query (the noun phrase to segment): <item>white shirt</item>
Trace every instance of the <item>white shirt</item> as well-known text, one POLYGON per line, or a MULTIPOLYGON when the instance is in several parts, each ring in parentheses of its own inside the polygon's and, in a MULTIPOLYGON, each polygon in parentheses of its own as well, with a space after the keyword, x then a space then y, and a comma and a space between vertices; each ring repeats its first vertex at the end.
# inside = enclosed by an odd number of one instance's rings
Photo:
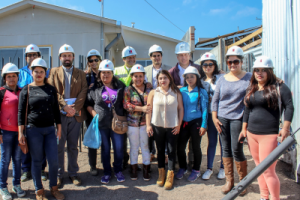
POLYGON ((157 85, 157 81, 156 77, 159 72, 160 70, 161 72, 162 68, 159 68, 157 71, 156 67, 155 69, 153 65, 152 72, 152 83, 153 89, 156 89, 157 85))
POLYGON ((185 71, 185 69, 183 68, 178 64, 179 71, 180 83, 182 87, 184 84, 184 79, 183 75, 185 71))

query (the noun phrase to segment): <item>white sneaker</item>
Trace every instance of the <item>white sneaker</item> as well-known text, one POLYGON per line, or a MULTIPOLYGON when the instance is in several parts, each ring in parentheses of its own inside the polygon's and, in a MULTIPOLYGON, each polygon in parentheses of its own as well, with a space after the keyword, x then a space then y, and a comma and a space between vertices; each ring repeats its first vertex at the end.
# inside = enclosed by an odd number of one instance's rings
POLYGON ((24 197, 26 194, 27 193, 23 190, 22 189, 20 185, 16 185, 15 187, 14 185, 12 190, 16 193, 19 198, 24 197))
POLYGON ((4 189, 0 189, 0 194, 2 195, 2 199, 5 200, 12 200, 12 197, 7 188, 2 188, 4 189))
POLYGON ((209 180, 211 176, 213 173, 214 172, 210 169, 207 169, 203 175, 202 178, 204 180, 209 180))
POLYGON ((225 172, 223 168, 220 168, 217 178, 220 179, 225 179, 225 172))

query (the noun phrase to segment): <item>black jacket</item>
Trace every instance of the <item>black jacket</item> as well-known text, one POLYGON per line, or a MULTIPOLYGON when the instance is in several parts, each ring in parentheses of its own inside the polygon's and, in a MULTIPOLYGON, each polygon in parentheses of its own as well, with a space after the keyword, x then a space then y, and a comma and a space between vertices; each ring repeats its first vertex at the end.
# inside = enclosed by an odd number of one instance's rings
MULTIPOLYGON (((103 100, 102 96, 102 92, 104 88, 104 86, 99 87, 99 84, 96 84, 88 91, 86 101, 86 107, 91 106, 95 110, 98 115, 99 113, 99 128, 102 129, 111 129, 113 115, 112 112, 112 108, 108 107, 108 106, 103 100)), ((116 101, 115 100, 114 106, 117 114, 121 116, 125 116, 126 112, 123 107, 123 98, 124 94, 125 84, 118 80, 117 79, 114 85, 114 89, 118 89, 116 101)))

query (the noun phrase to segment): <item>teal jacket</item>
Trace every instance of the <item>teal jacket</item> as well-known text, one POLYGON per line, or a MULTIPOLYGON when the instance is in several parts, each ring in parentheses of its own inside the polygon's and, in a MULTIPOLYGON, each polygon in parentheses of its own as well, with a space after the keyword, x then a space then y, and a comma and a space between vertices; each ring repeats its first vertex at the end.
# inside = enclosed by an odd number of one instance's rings
POLYGON ((198 118, 202 118, 202 123, 201 127, 206 128, 207 128, 208 107, 208 102, 209 100, 208 95, 205 89, 201 88, 200 89, 200 95, 199 104, 198 101, 198 96, 199 92, 198 87, 196 87, 190 92, 188 91, 188 87, 186 86, 187 87, 183 87, 179 90, 181 91, 184 109, 184 116, 183 121, 188 122, 198 118))
MULTIPOLYGON (((32 71, 28 68, 28 64, 27 66, 22 67, 24 68, 19 69, 19 76, 18 85, 21 89, 22 88, 27 85, 33 82, 32 73, 32 71)), ((49 75, 49 70, 47 70, 46 77, 47 79, 49 75)))

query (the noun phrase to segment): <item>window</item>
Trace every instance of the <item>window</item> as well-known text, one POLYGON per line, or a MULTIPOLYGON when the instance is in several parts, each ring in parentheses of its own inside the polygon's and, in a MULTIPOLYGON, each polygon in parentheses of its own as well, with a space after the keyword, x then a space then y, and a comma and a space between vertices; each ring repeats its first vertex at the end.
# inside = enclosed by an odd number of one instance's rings
MULTIPOLYGON (((27 65, 25 55, 25 51, 26 47, 14 48, 1 48, 0 46, 0 73, 2 73, 2 69, 4 65, 10 62, 15 64, 19 69, 27 65)), ((49 67, 51 67, 51 47, 40 47, 39 50, 40 48, 42 58, 44 59, 49 67)), ((0 79, 2 79, 2 76, 0 76, 0 79)), ((1 83, 3 81, 1 80, 0 80, 1 83)))
POLYGON ((139 64, 143 66, 144 67, 145 67, 152 64, 152 61, 150 60, 138 60, 137 59, 136 64, 139 64))

